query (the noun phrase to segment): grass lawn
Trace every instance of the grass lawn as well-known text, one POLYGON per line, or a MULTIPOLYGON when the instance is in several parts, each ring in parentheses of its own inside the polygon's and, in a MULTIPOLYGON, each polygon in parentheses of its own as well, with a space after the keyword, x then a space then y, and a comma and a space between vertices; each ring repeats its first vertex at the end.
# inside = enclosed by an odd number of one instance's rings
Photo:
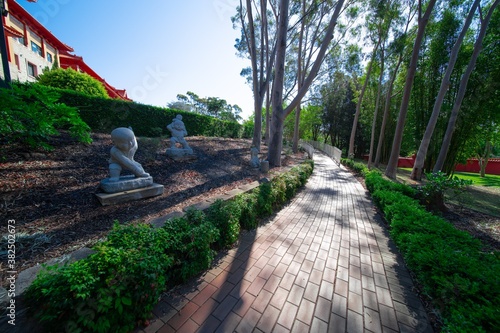
POLYGON ((473 185, 482 186, 496 187, 500 187, 500 175, 485 175, 485 177, 479 177, 481 176, 477 173, 456 172, 454 175, 461 179, 467 180, 471 180, 473 184, 473 185))

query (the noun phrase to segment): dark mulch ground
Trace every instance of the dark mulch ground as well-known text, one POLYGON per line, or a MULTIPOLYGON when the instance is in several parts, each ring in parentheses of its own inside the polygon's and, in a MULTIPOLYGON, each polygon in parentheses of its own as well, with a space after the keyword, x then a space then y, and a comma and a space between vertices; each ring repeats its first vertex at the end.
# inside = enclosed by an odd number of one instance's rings
MULTIPOLYGON (((52 151, 28 152, 19 147, 9 146, 2 149, 2 159, 0 165, 0 204, 3 236, 7 233, 6 221, 12 219, 16 221, 15 225, 17 238, 16 249, 16 271, 20 271, 85 246, 89 246, 105 236, 116 220, 122 223, 148 221, 193 204, 205 198, 218 195, 244 184, 252 182, 265 176, 259 170, 249 166, 251 141, 243 139, 188 137, 187 141, 198 158, 192 162, 175 162, 166 156, 165 151, 169 144, 169 140, 139 139, 139 147, 135 158, 153 178, 155 183, 165 185, 164 194, 157 197, 110 206, 101 206, 95 195, 99 191, 99 182, 108 176, 109 149, 113 146, 109 135, 95 134, 91 145, 80 144, 66 135, 51 140, 51 144, 56 148, 52 151)), ((0 281, 5 282, 4 274, 7 269, 6 248, 1 248, 0 269, 0 281)), ((288 155, 283 161, 283 166, 299 162, 303 155, 288 155)), ((263 145, 261 157, 265 156, 267 149, 263 145)), ((8 243, 2 241, 3 247, 8 243)))

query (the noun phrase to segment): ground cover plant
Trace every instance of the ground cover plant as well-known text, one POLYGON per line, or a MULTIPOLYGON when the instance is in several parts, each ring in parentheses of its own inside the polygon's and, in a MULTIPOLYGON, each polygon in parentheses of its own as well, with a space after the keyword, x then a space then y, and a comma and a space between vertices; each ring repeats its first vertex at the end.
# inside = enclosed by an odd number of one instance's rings
POLYGON ((198 274, 209 267, 217 250, 231 247, 237 239, 237 234, 243 223, 253 226, 258 225, 258 217, 265 217, 278 209, 295 195, 296 191, 305 184, 313 169, 313 161, 306 161, 249 192, 238 195, 234 200, 218 201, 208 209, 207 213, 197 210, 189 210, 185 216, 166 220, 164 226, 156 229, 146 224, 115 225, 105 241, 99 243, 93 248, 96 252, 87 258, 68 265, 49 267, 41 272, 25 293, 25 298, 30 304, 30 309, 45 327, 51 331, 82 332, 126 332, 131 330, 139 323, 146 321, 161 292, 198 274), (255 220, 250 223, 244 213, 246 209, 257 212, 252 216, 255 220))
POLYGON ((432 303, 442 321, 442 330, 448 332, 488 332, 497 331, 500 326, 500 285, 497 280, 500 275, 500 253, 486 246, 468 233, 457 229, 443 218, 434 214, 426 209, 417 198, 418 191, 409 186, 397 183, 385 178, 377 171, 369 171, 364 164, 350 161, 345 164, 352 165, 364 175, 366 186, 371 193, 375 204, 381 209, 388 224, 391 236, 401 252, 409 268, 413 273, 424 294, 432 303))

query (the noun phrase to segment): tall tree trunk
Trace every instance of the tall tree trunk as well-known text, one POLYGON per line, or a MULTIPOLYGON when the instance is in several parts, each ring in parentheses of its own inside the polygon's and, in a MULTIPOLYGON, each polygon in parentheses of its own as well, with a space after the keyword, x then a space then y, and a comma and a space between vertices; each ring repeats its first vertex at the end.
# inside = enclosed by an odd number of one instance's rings
MULTIPOLYGON (((302 15, 301 28, 299 38, 299 44, 297 60, 297 87, 300 91, 302 84, 303 79, 302 66, 302 56, 303 40, 305 25, 305 17, 306 7, 305 0, 302 0, 302 15)), ((293 141, 292 152, 297 153, 298 151, 298 144, 300 135, 299 131, 300 123, 301 103, 299 102, 296 108, 294 128, 293 141)))
POLYGON ((285 57, 287 42, 287 36, 289 12, 289 0, 280 0, 279 11, 279 18, 277 36, 277 47, 275 65, 275 75, 271 98, 273 111, 272 116, 270 136, 270 144, 268 148, 268 159, 270 166, 281 166, 281 162, 282 140, 284 120, 283 99, 283 94, 285 67, 285 57))
POLYGON ((485 177, 486 172, 486 168, 489 158, 491 151, 491 143, 488 139, 488 141, 486 141, 485 150, 484 148, 483 156, 481 156, 479 160, 480 162, 480 177, 485 177))
POLYGON ((301 104, 299 103, 296 108, 295 111, 295 116, 294 131, 293 140, 292 151, 295 153, 299 152, 298 151, 299 142, 300 136, 300 120, 301 108, 301 104))
MULTIPOLYGON (((459 89, 449 120, 438 158, 435 165, 434 164, 433 172, 437 173, 443 168, 450 145, 458 115, 467 87, 469 78, 475 66, 478 57, 482 49, 482 43, 491 17, 493 12, 500 2, 500 0, 495 0, 484 19, 481 17, 481 27, 475 43, 473 53, 466 70, 461 79, 459 89)), ((482 16, 481 5, 479 9, 482 16)))
MULTIPOLYGON (((259 84, 260 82, 257 69, 257 60, 255 34, 255 30, 251 0, 246 0, 246 5, 249 24, 249 35, 247 39, 247 44, 250 55, 252 71, 252 88, 254 95, 254 112, 255 116, 254 123, 254 130, 253 135, 252 146, 256 147, 260 152, 260 140, 262 128, 262 104, 263 100, 259 90, 259 84)), ((242 8, 242 4, 240 0, 240 8, 242 8)), ((244 26, 243 18, 241 18, 243 26, 244 26)), ((261 63, 261 67, 263 66, 261 63)))
POLYGON ((240 0, 240 19, 246 37, 248 50, 250 56, 252 71, 252 86, 254 97, 254 109, 255 117, 253 137, 252 142, 252 146, 254 146, 260 151, 262 132, 262 107, 264 99, 269 83, 270 74, 273 66, 275 49, 269 51, 269 44, 267 20, 267 0, 262 0, 260 3, 261 18, 262 22, 260 25, 261 30, 260 33, 261 52, 257 52, 255 28, 251 0, 246 0, 246 4, 248 20, 248 32, 245 28, 245 23, 242 12, 243 8, 242 0, 240 0), (257 58, 259 56, 260 64, 260 68, 258 67, 257 58))
POLYGON ((271 106, 270 91, 270 86, 269 84, 267 88, 266 99, 266 119, 265 138, 265 144, 268 145, 269 145, 270 133, 271 115, 270 110, 271 106))
POLYGON ((275 74, 272 95, 272 115, 270 141, 268 152, 268 159, 270 167, 281 166, 281 155, 283 131, 283 124, 285 117, 289 115, 302 99, 310 87, 320 68, 327 50, 329 49, 329 44, 333 37, 333 32, 345 0, 338 0, 319 50, 310 71, 305 79, 301 88, 285 110, 283 107, 282 100, 284 84, 284 74, 285 56, 287 33, 289 0, 280 0, 280 14, 278 28, 275 74), (286 13, 282 11, 286 7, 286 13))
POLYGON ((359 117, 361 110, 363 99, 367 86, 369 82, 374 61, 376 53, 381 41, 382 36, 379 36, 379 40, 373 50, 366 74, 365 81, 361 90, 357 105, 352 127, 351 132, 349 146, 348 154, 348 158, 354 158, 354 154, 355 138, 359 117))
POLYGON ((395 179, 396 177, 399 155, 401 147, 405 122, 409 104, 410 97, 417 66, 419 52, 424 35, 425 29, 429 20, 432 11, 437 0, 430 0, 427 6, 427 8, 423 16, 421 16, 422 6, 421 0, 419 2, 419 17, 417 34, 413 48, 412 55, 406 78, 403 95, 393 142, 390 158, 385 173, 385 175, 390 178, 395 179))
POLYGON ((441 86, 434 104, 433 110, 418 150, 413 169, 410 177, 415 180, 421 180, 424 164, 428 149, 439 115, 446 94, 451 83, 450 80, 458 55, 461 46, 464 38, 479 4, 480 0, 475 0, 470 9, 469 13, 462 29, 451 51, 450 57, 445 74, 441 82, 441 86))
MULTIPOLYGON (((403 50, 401 50, 400 54, 392 75, 389 81, 389 84, 387 90, 384 107, 384 112, 378 140, 377 146, 374 163, 375 167, 379 168, 382 151, 382 147, 384 140, 386 127, 389 116, 390 109, 391 105, 392 95, 395 79, 396 80, 399 68, 403 60, 403 50)), ((413 14, 411 10, 409 11, 404 32, 405 35, 409 28, 411 20, 413 14)))
POLYGON ((369 168, 371 168, 373 153, 375 136, 375 132, 377 120, 379 106, 381 94, 382 86, 382 81, 384 73, 384 45, 381 50, 381 65, 378 86, 376 100, 374 114, 372 124, 372 125, 369 154, 367 166, 369 168))

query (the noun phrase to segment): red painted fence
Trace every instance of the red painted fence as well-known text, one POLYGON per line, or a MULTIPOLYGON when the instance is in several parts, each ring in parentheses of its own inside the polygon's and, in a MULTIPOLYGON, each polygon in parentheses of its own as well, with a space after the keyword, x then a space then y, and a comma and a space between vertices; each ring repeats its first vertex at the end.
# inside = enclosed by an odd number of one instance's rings
MULTIPOLYGON (((480 172, 480 168, 478 159, 468 159, 466 164, 458 164, 455 169, 456 171, 465 172, 478 173, 480 172)), ((486 174, 499 175, 500 175, 500 158, 492 158, 494 159, 489 159, 487 164, 486 167, 486 174)))
MULTIPOLYGON (((463 172, 478 173, 480 172, 480 168, 478 159, 474 158, 470 158, 472 159, 468 159, 466 164, 459 164, 456 166, 455 171, 463 172)), ((496 175, 500 175, 500 158, 492 158, 488 160, 486 168, 486 174, 496 175)), ((410 157, 400 157, 398 161, 398 167, 407 168, 413 168, 415 160, 415 156, 410 157)), ((369 159, 367 155, 363 157, 365 160, 369 159)))

